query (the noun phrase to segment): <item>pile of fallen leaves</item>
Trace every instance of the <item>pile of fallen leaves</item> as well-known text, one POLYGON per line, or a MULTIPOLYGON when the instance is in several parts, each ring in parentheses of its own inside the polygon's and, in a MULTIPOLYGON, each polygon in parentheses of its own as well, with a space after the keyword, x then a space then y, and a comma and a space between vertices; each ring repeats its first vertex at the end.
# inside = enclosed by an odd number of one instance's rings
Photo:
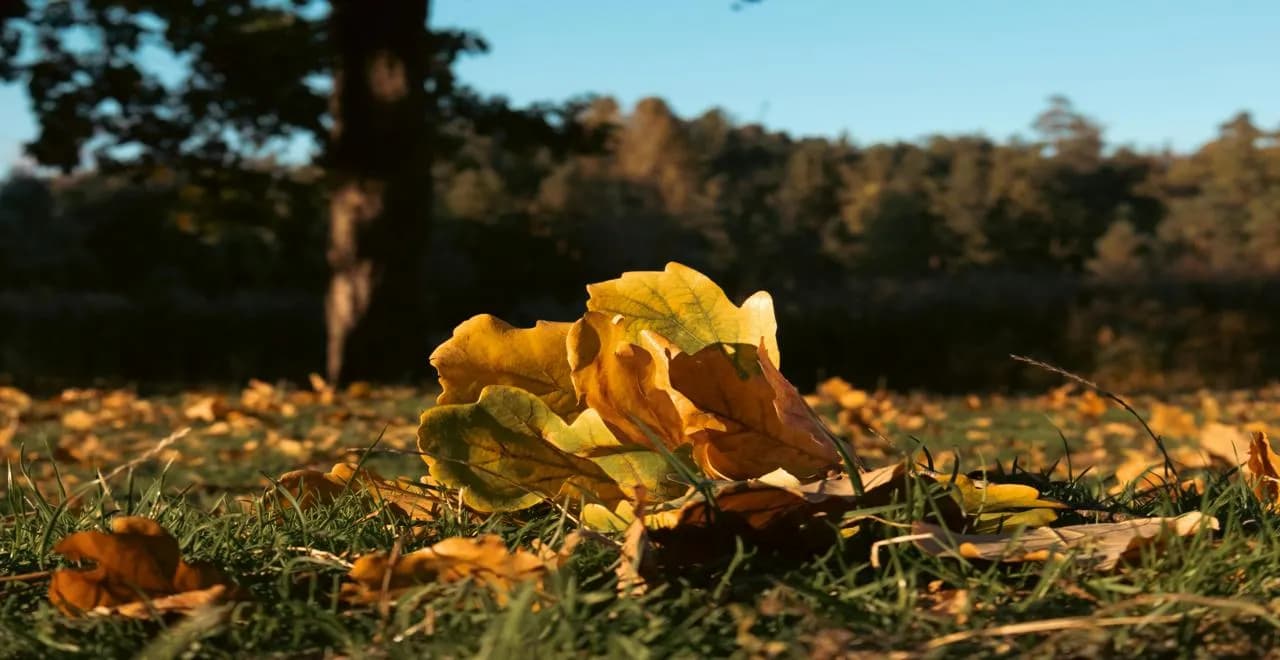
MULTIPOLYGON (((363 500, 374 516, 389 515, 410 521, 432 520, 448 512, 478 518, 549 507, 580 526, 559 548, 510 549, 498 536, 406 540, 431 544, 406 553, 401 545, 338 561, 349 569, 342 596, 352 606, 383 603, 432 584, 472 581, 503 602, 519 584, 539 584, 562 567, 582 539, 594 539, 617 547, 619 593, 641 593, 654 581, 727 556, 740 542, 777 553, 813 556, 844 540, 874 568, 886 544, 910 543, 925 553, 962 561, 1019 562, 1070 559, 1102 571, 1173 537, 1213 534, 1219 521, 1197 510, 1166 518, 1133 518, 1052 497, 1053 467, 1039 474, 939 466, 927 452, 898 452, 888 434, 924 432, 947 424, 948 412, 937 403, 859 389, 835 378, 805 397, 782 375, 772 299, 761 291, 737 306, 706 276, 674 262, 660 272, 634 272, 588 287, 589 299, 581 319, 517 328, 486 314, 467 320, 430 356, 443 390, 416 427, 417 446, 430 472, 420 479, 388 478, 348 456, 334 434, 286 437, 287 421, 307 407, 324 406, 339 418, 386 419, 360 410, 374 389, 361 383, 340 391, 314 376, 309 390, 288 391, 256 380, 236 400, 217 393, 188 395, 179 407, 160 407, 123 391, 70 390, 59 396, 60 414, 12 388, 0 388, 0 444, 14 461, 26 458, 10 444, 17 426, 33 416, 55 417, 73 441, 64 449, 74 461, 116 459, 97 438, 105 429, 171 422, 193 423, 204 438, 263 431, 263 442, 310 464, 329 457, 334 467, 287 471, 243 510, 276 516, 352 498, 363 500), (911 529, 884 524, 891 511, 911 529)), ((1186 470, 1236 470, 1268 508, 1280 504, 1280 462, 1248 402, 1201 400, 1200 411, 1154 402, 1151 422, 1106 420, 1110 395, 1085 382, 1054 390, 1041 403, 1046 409, 1089 422, 1088 450, 1106 453, 1108 438, 1121 437, 1131 448, 1148 431, 1158 452, 1137 450, 1114 471, 1115 491, 1184 494, 1204 487, 1186 470), (1199 437, 1199 447, 1168 450, 1161 436, 1199 437)), ((60 568, 50 575, 49 600, 65 613, 146 617, 246 598, 234 577, 207 563, 184 560, 178 542, 154 519, 118 516, 107 531, 80 531, 57 542, 54 552, 89 566, 60 568)), ((980 417, 966 433, 974 441, 991 439, 992 421, 980 417)), ((970 396, 962 404, 970 410, 1009 405, 1001 399, 970 396)), ((395 418, 391 425, 412 429, 408 420, 395 418)))

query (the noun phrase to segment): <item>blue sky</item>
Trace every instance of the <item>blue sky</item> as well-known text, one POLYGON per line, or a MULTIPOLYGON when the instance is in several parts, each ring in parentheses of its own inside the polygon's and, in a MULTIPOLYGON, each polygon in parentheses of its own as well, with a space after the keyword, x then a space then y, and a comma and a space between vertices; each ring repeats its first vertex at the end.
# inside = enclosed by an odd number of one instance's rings
MULTIPOLYGON (((757 121, 798 134, 835 136, 846 131, 857 143, 916 138, 933 133, 982 133, 997 138, 1030 134, 1029 125, 1051 94, 1061 93, 1103 124, 1110 143, 1191 150, 1213 136, 1217 125, 1239 110, 1250 110, 1263 128, 1280 128, 1280 87, 1275 68, 1280 59, 1280 4, 1275 0, 1077 0, 1070 2, 1043 0, 769 0, 734 11, 729 0, 433 0, 433 25, 472 28, 491 41, 491 53, 462 62, 459 76, 483 91, 506 95, 514 101, 556 100, 587 92, 609 93, 628 103, 647 95, 662 95, 684 116, 720 105, 741 121, 757 121)), ((35 131, 24 96, 13 87, 0 89, 0 170, 15 162, 21 142, 35 131)))

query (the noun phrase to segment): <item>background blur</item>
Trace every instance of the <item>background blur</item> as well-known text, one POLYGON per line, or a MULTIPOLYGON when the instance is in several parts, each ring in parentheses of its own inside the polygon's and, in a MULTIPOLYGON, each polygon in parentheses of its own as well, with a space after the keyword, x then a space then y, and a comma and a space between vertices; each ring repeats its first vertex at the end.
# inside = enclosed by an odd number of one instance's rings
POLYGON ((668 0, 640 3, 417 0, 383 10, 358 1, 0 1, 0 377, 34 389, 97 379, 150 386, 263 378, 302 378, 339 356, 343 377, 426 380, 429 350, 468 316, 487 311, 515 324, 577 318, 587 284, 677 260, 708 273, 737 299, 764 288, 776 298, 787 374, 801 386, 838 374, 862 385, 954 391, 1016 389, 1058 380, 1008 360, 1008 353, 1031 354, 1128 390, 1254 386, 1280 376, 1280 254, 1280 88, 1274 81, 1280 5, 1270 2, 1008 3, 668 0), (371 311, 338 320, 324 302, 363 260, 373 264, 371 311), (340 237, 331 227, 368 227, 340 237))

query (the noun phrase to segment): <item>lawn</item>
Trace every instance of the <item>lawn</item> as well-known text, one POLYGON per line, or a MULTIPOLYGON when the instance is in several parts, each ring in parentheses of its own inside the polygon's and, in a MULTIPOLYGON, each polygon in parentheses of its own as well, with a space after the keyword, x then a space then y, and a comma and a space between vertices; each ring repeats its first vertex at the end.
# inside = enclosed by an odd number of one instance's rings
POLYGON ((839 382, 824 383, 808 402, 874 466, 893 464, 907 454, 947 472, 957 455, 963 470, 1001 470, 1074 507, 1058 523, 1177 515, 1195 510, 1217 517, 1218 528, 1152 544, 1108 571, 1067 556, 1020 563, 981 562, 931 555, 909 540, 911 511, 885 506, 811 555, 737 542, 721 555, 663 569, 642 595, 618 595, 619 533, 588 534, 559 569, 504 593, 475 580, 426 581, 394 597, 356 603, 343 594, 352 559, 376 551, 410 552, 449 537, 498 534, 510 548, 559 547, 579 525, 568 510, 550 503, 513 513, 476 514, 444 496, 431 516, 398 516, 386 502, 348 491, 328 503, 294 508, 263 494, 289 470, 354 460, 384 476, 417 479, 427 472, 413 442, 419 412, 432 404, 434 391, 358 386, 336 393, 317 381, 316 388, 254 382, 241 391, 194 390, 143 397, 121 390, 79 390, 28 400, 12 389, 0 396, 7 468, 0 533, 0 588, 0 655, 7 657, 380 657, 741 656, 793 657, 1023 655, 1256 656, 1280 642, 1280 523, 1237 471, 1209 448, 1223 429, 1264 427, 1280 418, 1277 391, 1201 393, 1164 400, 1136 398, 1133 405, 1167 440, 1186 488, 1152 488, 1161 459, 1135 418, 1080 389, 1065 388, 1039 396, 938 398, 868 393, 839 382), (232 602, 147 619, 111 615, 67 616, 49 604, 47 571, 66 562, 51 550, 60 539, 76 530, 107 529, 110 517, 149 516, 174 535, 186 559, 210 561, 233 578, 243 592, 232 602))

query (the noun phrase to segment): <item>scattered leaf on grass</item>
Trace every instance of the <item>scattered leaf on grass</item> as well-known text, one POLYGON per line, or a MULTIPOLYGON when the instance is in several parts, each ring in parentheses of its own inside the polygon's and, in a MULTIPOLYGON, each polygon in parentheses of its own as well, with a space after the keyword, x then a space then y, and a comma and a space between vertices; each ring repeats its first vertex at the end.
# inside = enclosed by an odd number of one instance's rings
POLYGON ((1247 468, 1252 480, 1253 489, 1257 497, 1268 506, 1274 506, 1280 502, 1280 457, 1272 448, 1266 433, 1259 431, 1255 431, 1252 436, 1252 441, 1249 448, 1247 468))
POLYGON ((1240 465, 1248 460, 1251 438, 1249 434, 1237 426, 1212 422, 1205 425, 1200 431, 1199 440, 1200 447, 1212 457, 1234 467, 1240 465))
POLYGON ((1030 485, 1014 483, 997 483, 986 479, 974 478, 961 474, 951 474, 925 471, 926 475, 951 486, 964 514, 980 522, 995 521, 1007 526, 1028 525, 1037 526, 1047 524, 1056 519, 1054 511, 1068 508, 1066 504, 1043 496, 1039 490, 1030 485), (1016 518, 1010 517, 1019 513, 1026 514, 1016 518))
MULTIPOLYGON (((347 492, 364 493, 380 503, 385 503, 397 511, 414 519, 427 520, 435 518, 441 504, 439 495, 421 484, 402 479, 389 481, 373 470, 359 467, 356 463, 346 462, 336 464, 327 472, 310 469, 295 470, 281 475, 274 489, 284 489, 304 510, 319 504, 330 504, 347 492)), ((277 492, 276 499, 287 506, 290 501, 277 492)))
POLYGON ((141 517, 119 517, 112 520, 112 533, 85 531, 72 534, 59 541, 53 551, 73 561, 93 561, 96 566, 82 569, 66 568, 54 571, 49 590, 50 601, 59 609, 69 615, 98 611, 136 617, 149 616, 150 611, 185 611, 192 607, 205 605, 225 597, 231 582, 219 569, 205 562, 189 563, 183 560, 176 540, 155 521, 141 517), (121 607, 149 600, 153 601, 150 608, 143 606, 121 607))
POLYGON ((352 582, 343 586, 343 597, 350 602, 373 603, 395 598, 411 589, 434 583, 447 583, 472 580, 491 589, 500 603, 505 603, 511 591, 526 582, 534 582, 541 588, 546 577, 560 568, 572 553, 578 541, 578 535, 570 535, 559 552, 537 547, 533 552, 521 549, 509 550, 501 538, 495 534, 476 537, 454 537, 443 540, 430 547, 405 554, 393 560, 387 553, 381 552, 357 557, 348 575, 352 582))
POLYGON ((1043 527, 998 534, 959 534, 930 523, 917 522, 912 525, 915 544, 928 554, 964 559, 1012 563, 1044 561, 1073 555, 1092 564, 1098 570, 1111 570, 1120 560, 1131 557, 1141 550, 1172 536, 1181 537, 1191 536, 1204 529, 1219 529, 1218 519, 1198 512, 1192 512, 1173 518, 1147 518, 1114 523, 1083 524, 1053 528, 1043 527))

